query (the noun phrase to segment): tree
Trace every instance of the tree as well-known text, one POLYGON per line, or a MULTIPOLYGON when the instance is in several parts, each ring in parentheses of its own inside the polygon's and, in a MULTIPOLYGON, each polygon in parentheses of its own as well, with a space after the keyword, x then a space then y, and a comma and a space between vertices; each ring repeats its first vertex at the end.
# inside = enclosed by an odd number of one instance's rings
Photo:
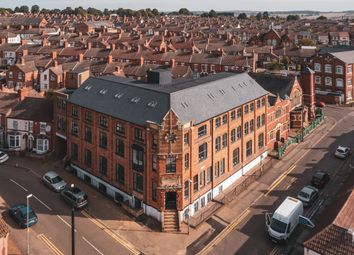
POLYGON ((64 14, 69 14, 70 15, 74 13, 74 11, 71 7, 67 7, 60 12, 64 14))
POLYGON ((159 12, 155 7, 152 11, 152 12, 154 16, 158 16, 161 14, 159 12))
POLYGON ((106 7, 103 12, 104 15, 106 16, 110 15, 110 12, 106 7))
POLYGON ((39 13, 40 9, 41 8, 37 5, 33 5, 31 8, 31 13, 35 14, 33 13, 39 13))
POLYGON ((300 40, 299 44, 303 46, 315 46, 315 45, 314 41, 308 38, 307 38, 300 40))
POLYGON ((266 10, 264 13, 263 11, 262 18, 265 19, 269 19, 269 14, 266 10))
POLYGON ((256 18, 259 22, 262 18, 262 14, 260 11, 258 14, 257 12, 256 18))
POLYGON ((209 16, 210 17, 217 17, 217 15, 216 11, 212 9, 211 11, 210 9, 209 16))
POLYGON ((25 13, 29 13, 29 7, 25 5, 24 5, 20 7, 19 10, 20 12, 25 13))
POLYGON ((327 20, 327 17, 321 15, 321 16, 318 17, 317 20, 327 20))
POLYGON ((182 8, 177 12, 181 15, 191 15, 192 13, 186 8, 182 8))
POLYGON ((247 19, 247 15, 244 13, 240 13, 237 18, 240 20, 244 20, 247 19))
POLYGON ((287 21, 295 21, 300 19, 299 15, 288 15, 287 17, 287 21))

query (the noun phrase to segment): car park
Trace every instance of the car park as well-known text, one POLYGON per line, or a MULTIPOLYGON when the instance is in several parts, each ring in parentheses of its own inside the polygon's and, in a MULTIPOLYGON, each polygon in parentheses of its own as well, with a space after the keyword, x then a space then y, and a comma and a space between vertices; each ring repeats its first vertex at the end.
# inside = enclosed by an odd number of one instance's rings
POLYGON ((31 207, 27 207, 27 205, 23 204, 19 204, 12 206, 9 211, 10 216, 14 219, 19 226, 19 227, 24 228, 30 227, 38 222, 38 218, 35 213, 31 207), (28 214, 28 223, 27 220, 27 212, 28 214))
POLYGON ((9 158, 9 156, 4 152, 0 151, 0 164, 6 162, 9 158))
POLYGON ((84 207, 88 204, 88 199, 86 193, 77 187, 71 187, 69 188, 64 190, 60 193, 63 200, 73 207, 77 209, 80 209, 84 207))
POLYGON ((297 196, 298 199, 303 202, 303 203, 305 207, 309 207, 313 204, 316 199, 318 199, 319 195, 318 189, 310 185, 308 185, 303 188, 302 189, 297 196))
POLYGON ((338 146, 334 154, 337 158, 345 159, 346 158, 350 155, 351 149, 348 147, 342 146, 338 146))
POLYGON ((311 185, 317 188, 323 188, 330 179, 330 178, 329 174, 323 171, 316 171, 313 176, 311 181, 311 185))
POLYGON ((65 189, 66 185, 66 183, 57 173, 53 171, 48 171, 50 172, 45 173, 42 178, 43 183, 51 189, 57 192, 59 192, 65 189))

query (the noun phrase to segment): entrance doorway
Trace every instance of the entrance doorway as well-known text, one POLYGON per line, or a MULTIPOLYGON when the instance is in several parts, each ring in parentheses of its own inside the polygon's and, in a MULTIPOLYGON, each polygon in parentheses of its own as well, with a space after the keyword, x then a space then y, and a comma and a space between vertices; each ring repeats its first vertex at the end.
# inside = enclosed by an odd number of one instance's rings
POLYGON ((166 192, 165 195, 165 209, 168 210, 175 210, 177 207, 177 205, 176 192, 166 192))

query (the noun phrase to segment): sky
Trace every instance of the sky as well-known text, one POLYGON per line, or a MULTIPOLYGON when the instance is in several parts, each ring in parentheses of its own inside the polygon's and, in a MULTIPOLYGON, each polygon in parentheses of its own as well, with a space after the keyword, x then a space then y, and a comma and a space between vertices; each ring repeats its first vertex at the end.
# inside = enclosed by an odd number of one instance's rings
POLYGON ((353 0, 0 0, 0 6, 14 8, 15 6, 26 5, 30 7, 35 4, 39 5, 42 8, 48 8, 52 9, 57 8, 61 9, 67 6, 73 7, 81 6, 86 8, 89 7, 94 7, 102 10, 105 8, 111 9, 124 8, 136 9, 151 8, 156 8, 161 11, 167 11, 178 10, 181 8, 187 8, 193 11, 204 11, 213 9, 217 11, 245 10, 256 11, 276 11, 299 10, 332 11, 353 10, 354 8, 353 0))

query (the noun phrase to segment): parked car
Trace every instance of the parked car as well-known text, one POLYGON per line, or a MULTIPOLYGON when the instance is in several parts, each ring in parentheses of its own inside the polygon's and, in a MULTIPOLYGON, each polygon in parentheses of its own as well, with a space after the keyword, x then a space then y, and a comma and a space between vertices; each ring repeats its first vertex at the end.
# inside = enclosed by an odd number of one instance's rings
POLYGON ((305 207, 310 207, 313 203, 319 196, 319 194, 318 189, 310 185, 308 185, 303 188, 302 189, 297 196, 298 199, 302 201, 305 207))
POLYGON ((338 147, 335 152, 334 155, 338 158, 344 159, 348 157, 350 155, 351 149, 349 147, 339 146, 338 147))
POLYGON ((312 186, 316 187, 317 188, 323 188, 330 179, 329 174, 323 171, 316 171, 313 176, 311 182, 312 186))
POLYGON ((325 107, 325 103, 321 101, 316 101, 316 107, 321 107, 319 108, 325 107))
POLYGON ((27 207, 27 205, 25 204, 19 204, 12 206, 9 211, 10 216, 14 219, 19 226, 19 227, 24 228, 30 227, 38 222, 38 219, 35 213, 31 207, 27 207), (27 220, 27 211, 28 213, 28 223, 27 220))
POLYGON ((53 171, 49 171, 43 175, 42 180, 44 184, 56 192, 59 192, 65 189, 67 183, 55 172, 53 171))
POLYGON ((69 188, 64 190, 60 193, 62 198, 69 204, 75 208, 78 209, 80 209, 86 206, 88 202, 88 200, 87 196, 84 191, 83 191, 77 187, 71 187, 69 188))
POLYGON ((9 158, 9 156, 4 152, 0 151, 0 164, 6 162, 9 158))

